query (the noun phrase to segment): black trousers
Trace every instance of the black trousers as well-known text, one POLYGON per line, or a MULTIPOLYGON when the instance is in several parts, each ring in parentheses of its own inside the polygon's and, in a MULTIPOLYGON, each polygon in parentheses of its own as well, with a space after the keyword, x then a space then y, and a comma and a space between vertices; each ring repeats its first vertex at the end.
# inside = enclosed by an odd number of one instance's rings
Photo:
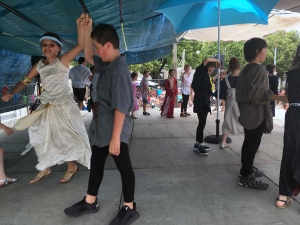
POLYGON ((181 105, 181 112, 187 112, 187 104, 189 99, 189 95, 182 94, 183 101, 181 105))
POLYGON ((241 171, 241 175, 248 177, 249 175, 253 173, 252 168, 254 161, 255 156, 258 149, 260 145, 262 136, 265 129, 265 121, 263 121, 261 125, 260 125, 256 128, 252 130, 250 130, 244 129, 245 134, 244 135, 244 140, 242 148, 242 153, 241 160, 242 166, 241 171))
POLYGON ((197 113, 198 119, 199 121, 196 133, 196 141, 200 142, 198 143, 203 143, 203 138, 204 134, 203 134, 206 123, 207 117, 208 112, 204 111, 199 111, 201 112, 197 113))
MULTIPOLYGON (((135 182, 135 178, 129 154, 128 144, 121 142, 120 151, 120 155, 116 156, 112 155, 116 165, 121 175, 122 183, 122 187, 124 198, 124 202, 132 202, 134 199, 135 182)), ((109 153, 109 146, 107 146, 100 148, 97 146, 93 145, 92 148, 91 164, 89 181, 88 186, 88 190, 87 192, 89 195, 96 196, 98 195, 98 191, 103 178, 104 170, 104 165, 107 157, 109 153)))

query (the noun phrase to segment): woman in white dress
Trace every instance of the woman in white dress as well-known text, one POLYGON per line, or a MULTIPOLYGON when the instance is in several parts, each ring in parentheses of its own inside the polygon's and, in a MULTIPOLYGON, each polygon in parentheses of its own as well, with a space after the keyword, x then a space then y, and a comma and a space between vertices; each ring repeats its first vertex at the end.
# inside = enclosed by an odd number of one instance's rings
POLYGON ((42 103, 34 113, 23 118, 15 125, 16 129, 20 128, 24 129, 29 126, 29 131, 30 144, 34 147, 38 160, 36 167, 40 171, 37 175, 30 183, 35 183, 51 173, 50 167, 59 164, 67 162, 68 168, 65 174, 60 180, 61 184, 69 181, 77 171, 78 167, 75 161, 89 168, 91 152, 87 133, 79 110, 73 98, 73 95, 68 85, 69 73, 69 63, 83 50, 84 44, 82 22, 83 15, 76 20, 78 31, 78 44, 72 50, 61 56, 60 55, 63 45, 58 35, 54 33, 46 33, 40 40, 40 44, 42 52, 47 59, 42 60, 35 64, 25 78, 16 84, 11 92, 2 96, 2 100, 7 101, 29 84, 33 78, 40 74, 44 90, 38 97, 42 103))
POLYGON ((241 69, 240 68, 240 62, 235 58, 231 58, 230 62, 229 63, 229 73, 226 78, 222 80, 220 87, 220 99, 226 100, 225 101, 225 105, 226 105, 223 124, 222 129, 223 134, 222 138, 222 142, 220 144, 220 148, 223 149, 227 147, 226 140, 228 136, 228 134, 232 134, 236 135, 245 133, 244 132, 243 126, 239 123, 238 119, 240 115, 239 109, 236 100, 236 85, 239 74, 241 69))

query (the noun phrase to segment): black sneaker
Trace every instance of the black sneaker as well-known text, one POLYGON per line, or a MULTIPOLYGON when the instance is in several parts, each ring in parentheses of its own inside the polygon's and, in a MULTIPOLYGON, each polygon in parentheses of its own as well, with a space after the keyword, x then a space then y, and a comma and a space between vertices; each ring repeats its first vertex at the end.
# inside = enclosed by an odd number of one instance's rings
POLYGON ((99 211, 99 206, 97 201, 97 197, 95 202, 91 204, 87 203, 85 200, 86 197, 84 197, 81 201, 65 209, 64 212, 66 215, 73 218, 78 217, 84 214, 94 213, 99 211))
POLYGON ((146 116, 150 116, 150 113, 146 112, 143 112, 143 115, 146 116))
POLYGON ((256 179, 254 173, 253 173, 247 177, 243 176, 242 175, 239 181, 239 183, 241 186, 255 189, 263 190, 267 190, 269 186, 269 184, 264 183, 263 184, 260 180, 256 179))
MULTIPOLYGON (((199 143, 195 143, 194 146, 193 150, 196 151, 198 151, 199 145, 199 143)), ((211 150, 210 149, 210 147, 205 145, 203 145, 201 146, 205 146, 204 147, 206 150, 207 151, 211 150)))
POLYGON ((128 225, 130 224, 139 218, 139 214, 137 209, 136 208, 136 204, 134 201, 134 209, 130 209, 128 206, 124 205, 120 210, 118 214, 109 224, 110 225, 128 225))
POLYGON ((197 152, 201 155, 206 156, 208 155, 208 151, 206 150, 204 145, 199 145, 197 152))
MULTIPOLYGON (((253 174, 254 172, 255 177, 263 177, 264 175, 264 171, 263 170, 259 170, 259 169, 253 166, 252 168, 253 174)), ((238 176, 241 177, 242 169, 242 167, 238 176)))

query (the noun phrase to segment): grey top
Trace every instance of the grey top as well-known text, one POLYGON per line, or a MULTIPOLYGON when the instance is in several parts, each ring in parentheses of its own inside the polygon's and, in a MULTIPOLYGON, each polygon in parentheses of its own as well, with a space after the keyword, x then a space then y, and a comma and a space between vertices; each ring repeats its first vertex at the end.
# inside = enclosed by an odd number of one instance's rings
POLYGON ((143 77, 140 83, 141 91, 143 100, 144 99, 148 99, 148 89, 145 89, 144 86, 145 84, 148 88, 148 79, 145 77, 143 77))
POLYGON ((236 99, 238 103, 240 111, 240 115, 239 120, 240 124, 247 130, 252 130, 258 127, 266 118, 265 105, 270 103, 272 94, 268 87, 268 78, 265 67, 259 64, 252 63, 247 65, 246 66, 239 76, 236 86, 236 99))
POLYGON ((90 69, 81 64, 79 64, 79 65, 72 68, 69 73, 69 77, 72 81, 72 87, 77 88, 85 88, 85 86, 89 86, 90 84, 89 76, 92 76, 90 69))
POLYGON ((92 138, 91 144, 101 148, 109 145, 111 140, 114 122, 114 113, 116 109, 125 114, 125 119, 120 138, 120 141, 128 144, 132 129, 130 112, 132 111, 134 104, 132 85, 131 76, 126 63, 126 56, 120 56, 111 63, 105 63, 98 57, 94 55, 94 62, 96 70, 99 74, 99 77, 95 86, 98 104, 97 115, 98 119, 92 121, 97 123, 99 138, 96 131, 92 138))

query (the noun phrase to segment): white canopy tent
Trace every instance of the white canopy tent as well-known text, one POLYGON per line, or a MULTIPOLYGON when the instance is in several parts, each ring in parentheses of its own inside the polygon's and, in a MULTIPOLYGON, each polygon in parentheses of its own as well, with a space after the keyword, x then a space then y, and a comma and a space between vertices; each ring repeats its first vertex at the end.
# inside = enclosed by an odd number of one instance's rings
MULTIPOLYGON (((221 40, 226 41, 236 41, 247 40, 253 37, 259 37, 263 38, 265 36, 275 32, 279 30, 287 30, 300 25, 300 13, 289 12, 282 10, 273 10, 269 16, 269 25, 250 24, 234 25, 228 26, 224 26, 220 27, 221 31, 220 34, 221 40)), ((183 38, 201 41, 206 41, 210 42, 214 41, 218 41, 218 30, 216 26, 211 28, 199 29, 187 31, 183 38)))

